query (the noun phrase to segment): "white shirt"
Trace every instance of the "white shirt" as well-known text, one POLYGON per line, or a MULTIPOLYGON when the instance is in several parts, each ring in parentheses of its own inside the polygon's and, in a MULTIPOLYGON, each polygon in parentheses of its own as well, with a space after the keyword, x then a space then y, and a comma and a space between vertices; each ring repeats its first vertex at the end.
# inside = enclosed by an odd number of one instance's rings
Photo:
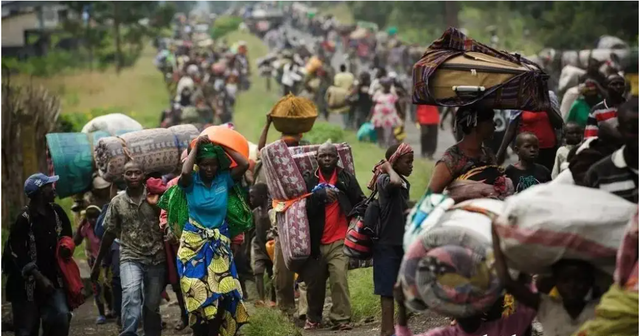
POLYGON ((283 71, 283 75, 281 80, 283 85, 289 86, 293 86, 296 81, 298 81, 302 80, 302 77, 296 72, 297 66, 293 66, 293 64, 289 63, 284 66, 283 71))
POLYGON ((195 86, 195 84, 192 78, 188 76, 183 76, 179 81, 177 86, 177 90, 176 101, 180 101, 181 97, 182 91, 186 88, 190 89, 193 93, 195 86))
POLYGON ((562 303, 561 299, 555 299, 545 294, 541 294, 541 299, 538 311, 537 318, 541 325, 545 336, 566 336, 571 335, 586 322, 595 317, 595 311, 598 301, 589 301, 576 319, 573 319, 565 309, 562 303))

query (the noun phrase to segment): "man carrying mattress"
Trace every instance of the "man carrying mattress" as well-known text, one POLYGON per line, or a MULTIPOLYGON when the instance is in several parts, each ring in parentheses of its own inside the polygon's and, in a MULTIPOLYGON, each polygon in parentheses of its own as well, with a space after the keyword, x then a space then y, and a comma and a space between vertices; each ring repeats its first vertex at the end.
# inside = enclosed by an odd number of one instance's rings
POLYGON ((336 146, 327 142, 318 148, 317 159, 319 167, 314 173, 306 173, 304 177, 307 189, 312 193, 307 202, 307 214, 309 221, 311 245, 311 255, 300 275, 307 285, 307 291, 308 309, 305 330, 317 329, 321 325, 327 277, 330 281, 332 304, 330 319, 340 330, 350 330, 351 308, 347 277, 349 258, 343 253, 344 241, 348 226, 347 216, 350 212, 353 206, 366 199, 355 177, 337 166, 338 160, 338 154, 336 146))

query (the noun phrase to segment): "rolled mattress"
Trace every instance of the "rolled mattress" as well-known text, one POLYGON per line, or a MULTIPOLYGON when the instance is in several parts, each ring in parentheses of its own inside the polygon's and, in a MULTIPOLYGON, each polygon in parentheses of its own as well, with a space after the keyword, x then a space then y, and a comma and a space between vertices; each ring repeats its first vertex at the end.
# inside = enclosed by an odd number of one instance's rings
POLYGON ((398 280, 402 285, 407 307, 416 311, 433 310, 441 314, 457 318, 473 316, 485 311, 494 304, 499 297, 503 288, 492 266, 493 260, 491 226, 492 218, 500 213, 504 202, 491 199, 478 199, 461 203, 448 210, 437 222, 426 228, 423 232, 411 245, 406 252, 402 262, 398 280))
POLYGON ((99 140, 94 152, 97 168, 102 177, 108 181, 116 181, 122 176, 125 164, 130 158, 142 164, 146 173, 154 173, 167 174, 172 172, 178 167, 181 152, 189 146, 190 141, 196 138, 200 132, 194 125, 178 125, 167 129, 161 128, 143 130, 125 134, 119 137, 107 137, 99 140))

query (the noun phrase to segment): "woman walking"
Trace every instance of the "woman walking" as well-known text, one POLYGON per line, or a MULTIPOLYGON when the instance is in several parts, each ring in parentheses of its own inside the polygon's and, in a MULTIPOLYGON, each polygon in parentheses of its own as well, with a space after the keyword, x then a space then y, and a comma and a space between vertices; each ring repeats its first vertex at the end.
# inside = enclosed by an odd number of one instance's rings
POLYGON ((385 148, 392 146, 395 142, 394 133, 395 128, 403 125, 403 122, 398 113, 400 110, 398 96, 391 91, 392 84, 391 80, 387 78, 383 78, 381 81, 382 89, 373 95, 374 108, 372 114, 371 121, 375 128, 377 133, 378 140, 380 147, 385 148))
POLYGON ((190 320, 196 335, 235 335, 239 326, 248 321, 248 316, 242 300, 242 292, 230 246, 229 227, 226 220, 228 197, 229 192, 237 180, 241 179, 248 168, 248 160, 236 151, 229 149, 225 152, 222 147, 212 143, 205 135, 198 139, 196 146, 189 155, 183 167, 179 183, 186 196, 189 218, 182 231, 177 263, 181 286, 190 320), (236 162, 235 167, 230 168, 231 162, 228 156, 236 162), (195 163, 198 167, 198 171, 194 172, 195 163))

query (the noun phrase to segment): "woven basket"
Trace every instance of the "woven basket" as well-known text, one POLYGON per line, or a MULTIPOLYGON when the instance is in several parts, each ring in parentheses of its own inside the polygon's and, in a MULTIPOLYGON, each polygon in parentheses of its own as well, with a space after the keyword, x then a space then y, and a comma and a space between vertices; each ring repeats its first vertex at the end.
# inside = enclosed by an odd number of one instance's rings
POLYGON ((304 117, 295 118, 289 117, 280 117, 272 116, 273 123, 275 128, 280 132, 286 134, 299 134, 309 132, 312 128, 317 117, 318 116, 304 117))

